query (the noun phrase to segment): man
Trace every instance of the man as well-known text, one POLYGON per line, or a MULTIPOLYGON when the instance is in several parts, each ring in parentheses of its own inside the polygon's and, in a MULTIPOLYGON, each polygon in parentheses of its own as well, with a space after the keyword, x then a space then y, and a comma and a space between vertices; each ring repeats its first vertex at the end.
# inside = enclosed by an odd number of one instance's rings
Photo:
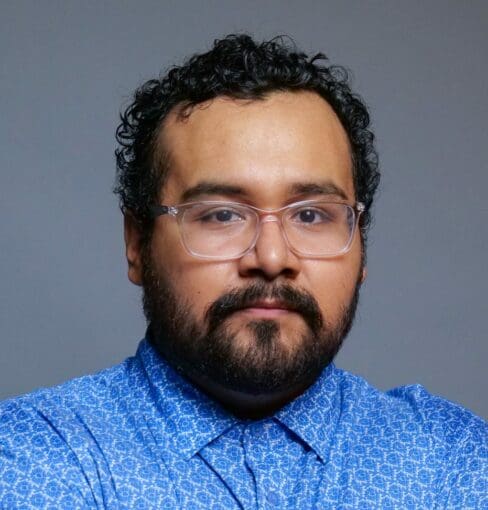
POLYGON ((358 96, 352 94, 343 69, 325 66, 322 55, 310 58, 278 40, 258 44, 247 36, 229 36, 159 79, 149 81, 137 91, 117 130, 117 189, 125 219, 125 239, 130 281, 141 286, 148 329, 135 357, 101 373, 2 403, 0 423, 0 501, 4 508, 290 508, 487 508, 487 426, 476 416, 413 385, 382 394, 359 378, 338 369, 331 363, 353 322, 360 287, 366 278, 365 253, 370 211, 379 176, 367 110, 358 96))

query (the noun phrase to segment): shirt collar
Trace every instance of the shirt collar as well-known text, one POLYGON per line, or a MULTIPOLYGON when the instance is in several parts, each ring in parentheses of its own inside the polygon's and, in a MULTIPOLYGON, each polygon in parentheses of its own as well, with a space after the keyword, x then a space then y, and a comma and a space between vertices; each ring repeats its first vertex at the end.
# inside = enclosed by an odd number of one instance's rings
POLYGON ((161 443, 178 455, 186 459, 190 458, 205 446, 240 421, 207 396, 178 373, 161 357, 149 341, 145 338, 140 344, 136 355, 141 363, 151 389, 151 397, 158 411, 150 417, 154 422, 153 433, 161 443))
MULTIPOLYGON (((174 370, 158 353, 146 338, 140 343, 137 354, 150 385, 152 398, 158 411, 155 417, 156 427, 152 434, 158 436, 160 442, 185 459, 189 459, 209 443, 234 426, 243 422, 227 411, 174 370)), ((333 435, 341 414, 341 372, 331 363, 308 390, 277 412, 274 418, 291 430, 314 450, 323 462, 327 461, 333 435)))
POLYGON ((337 426, 341 412, 341 371, 332 363, 327 366, 314 384, 304 393, 288 404, 275 414, 275 418, 290 429, 311 447, 323 462, 327 462, 335 430, 337 426))

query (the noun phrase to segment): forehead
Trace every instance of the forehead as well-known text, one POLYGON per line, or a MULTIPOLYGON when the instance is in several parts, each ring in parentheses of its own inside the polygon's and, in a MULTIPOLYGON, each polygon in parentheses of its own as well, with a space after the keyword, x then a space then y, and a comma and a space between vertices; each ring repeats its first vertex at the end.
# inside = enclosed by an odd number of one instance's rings
POLYGON ((158 141, 161 147, 169 156, 169 173, 162 194, 166 201, 179 202, 188 190, 198 187, 202 183, 222 185, 242 190, 244 197, 264 207, 277 207, 295 197, 290 196, 291 190, 326 184, 341 190, 347 199, 354 200, 354 190, 352 176, 352 163, 348 138, 338 118, 330 106, 318 94, 307 92, 280 92, 271 94, 262 100, 238 100, 222 97, 197 106, 184 119, 174 111, 167 119, 158 141))

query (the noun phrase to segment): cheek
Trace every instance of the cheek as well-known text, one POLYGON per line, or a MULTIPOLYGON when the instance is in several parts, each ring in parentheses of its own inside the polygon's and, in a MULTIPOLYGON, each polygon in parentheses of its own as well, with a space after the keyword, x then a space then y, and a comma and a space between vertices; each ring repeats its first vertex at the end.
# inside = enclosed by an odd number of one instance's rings
POLYGON ((231 286, 233 280, 232 271, 228 266, 230 264, 218 263, 210 263, 194 259, 187 264, 181 262, 174 276, 177 290, 180 295, 184 295, 186 300, 190 305, 197 317, 202 318, 207 309, 213 302, 224 294, 231 286))
POLYGON ((313 261, 307 271, 310 291, 317 301, 325 317, 331 322, 336 322, 341 316, 344 310, 352 300, 358 280, 360 271, 360 260, 345 264, 343 260, 338 260, 313 261))
POLYGON ((195 258, 188 254, 177 237, 167 235, 155 238, 153 244, 153 260, 158 270, 170 284, 179 298, 191 307, 196 316, 202 317, 207 307, 225 292, 230 286, 235 277, 236 270, 230 262, 213 262, 195 258))

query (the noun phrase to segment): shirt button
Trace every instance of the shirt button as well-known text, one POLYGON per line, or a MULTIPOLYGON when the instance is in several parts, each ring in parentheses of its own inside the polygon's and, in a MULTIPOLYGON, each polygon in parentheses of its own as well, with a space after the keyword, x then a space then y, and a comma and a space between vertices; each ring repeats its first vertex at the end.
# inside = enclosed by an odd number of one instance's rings
POLYGON ((269 502, 270 506, 277 508, 279 508, 280 501, 280 497, 279 496, 276 492, 270 491, 267 496, 268 504, 269 502))

